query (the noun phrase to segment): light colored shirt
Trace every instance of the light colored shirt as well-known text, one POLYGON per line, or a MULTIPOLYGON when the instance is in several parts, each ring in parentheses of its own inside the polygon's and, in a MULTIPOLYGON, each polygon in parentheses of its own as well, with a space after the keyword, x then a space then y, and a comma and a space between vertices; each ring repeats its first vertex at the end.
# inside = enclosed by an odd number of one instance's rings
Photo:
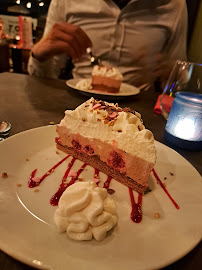
MULTIPOLYGON (((93 44, 93 52, 100 58, 103 65, 118 67, 123 76, 123 81, 134 85, 138 85, 153 81, 155 77, 154 72, 158 63, 158 55, 162 54, 165 60, 177 59, 186 60, 187 18, 186 0, 131 0, 122 10, 111 0, 52 0, 49 9, 44 34, 47 34, 55 23, 65 21, 78 26, 82 28, 90 38, 93 44)), ((31 57, 29 61, 28 70, 31 75, 41 76, 45 77, 58 78, 60 71, 65 65, 67 59, 67 55, 60 55, 52 58, 44 62, 39 62, 31 57)), ((86 53, 79 62, 74 62, 73 78, 90 78, 92 70, 90 63, 90 58, 86 53)))

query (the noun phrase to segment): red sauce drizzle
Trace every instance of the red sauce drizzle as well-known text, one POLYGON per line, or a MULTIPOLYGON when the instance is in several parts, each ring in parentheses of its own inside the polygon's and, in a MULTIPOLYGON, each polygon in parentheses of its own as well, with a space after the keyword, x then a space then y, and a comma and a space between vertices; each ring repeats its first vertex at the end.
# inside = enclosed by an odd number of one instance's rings
MULTIPOLYGON (((94 179, 98 179, 99 180, 99 174, 100 171, 98 169, 94 168, 94 179)), ((98 180, 98 182, 96 184, 98 187, 99 182, 98 180)))
POLYGON ((85 162, 80 169, 77 172, 76 176, 71 178, 70 182, 68 183, 66 183, 66 180, 71 169, 76 159, 77 158, 72 158, 71 162, 68 165, 68 167, 62 179, 62 181, 57 192, 53 195, 50 201, 50 204, 54 206, 57 206, 60 198, 65 190, 70 186, 75 183, 79 176, 87 165, 85 162))
POLYGON ((58 202, 61 196, 68 186, 69 186, 75 182, 75 181, 72 182, 73 179, 74 181, 74 178, 72 177, 71 181, 69 183, 66 183, 66 180, 71 169, 76 159, 77 158, 72 158, 71 162, 69 163, 66 171, 62 179, 62 181, 57 192, 53 195, 50 201, 51 205, 58 205, 58 202))
POLYGON ((32 188, 40 184, 32 180, 32 179, 35 175, 37 171, 37 169, 34 169, 36 170, 32 171, 31 175, 30 175, 28 183, 28 187, 32 188))
POLYGON ((94 171, 95 169, 94 174, 94 178, 99 178, 99 170, 95 168, 94 171))
POLYGON ((104 184, 103 187, 104 188, 108 189, 111 181, 112 179, 112 177, 108 175, 107 179, 104 184))
POLYGON ((35 182, 33 179, 33 178, 35 175, 37 171, 37 169, 34 170, 31 174, 29 178, 28 185, 29 188, 33 188, 34 187, 39 186, 42 181, 54 171, 52 170, 54 170, 67 159, 70 155, 68 155, 55 165, 49 170, 41 177, 39 182, 35 182))
POLYGON ((159 183, 162 188, 165 192, 176 208, 176 209, 180 209, 178 205, 175 201, 171 196, 161 181, 156 172, 153 168, 152 170, 153 174, 157 181, 157 183, 159 183))
MULTIPOLYGON (((68 187, 75 183, 79 176, 85 168, 87 165, 85 162, 77 172, 76 174, 77 175, 72 177, 69 183, 66 183, 66 180, 70 171, 76 160, 77 159, 73 157, 71 161, 68 165, 68 167, 62 179, 62 181, 57 192, 53 195, 50 201, 51 205, 55 206, 58 205, 59 200, 63 193, 66 189, 68 187)), ((132 189, 129 188, 129 191, 132 208, 131 213, 131 220, 136 223, 140 223, 142 219, 142 194, 138 193, 138 203, 136 203, 134 197, 132 189)), ((48 176, 61 164, 71 155, 68 155, 55 165, 49 170, 41 177, 39 182, 34 181, 33 178, 34 178, 37 171, 37 169, 34 170, 31 174, 29 178, 28 185, 28 187, 32 188, 40 185, 41 182, 48 176)), ((152 170, 153 174, 157 181, 170 199, 176 208, 179 209, 179 206, 171 196, 161 181, 156 172, 153 168, 152 170)), ((107 179, 102 187, 108 189, 112 179, 112 177, 108 175, 107 179)), ((95 168, 94 175, 94 179, 99 179, 99 170, 95 168)), ((98 185, 99 181, 97 184, 98 185)))
POLYGON ((136 205, 132 189, 129 188, 129 191, 131 203, 132 207, 131 216, 130 216, 132 221, 136 223, 140 223, 142 219, 142 194, 138 193, 138 202, 136 205))

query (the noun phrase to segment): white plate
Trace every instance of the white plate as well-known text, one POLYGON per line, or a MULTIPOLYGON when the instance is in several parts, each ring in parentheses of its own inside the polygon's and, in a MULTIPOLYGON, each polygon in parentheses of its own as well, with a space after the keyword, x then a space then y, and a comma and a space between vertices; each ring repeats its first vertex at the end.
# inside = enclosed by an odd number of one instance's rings
MULTIPOLYGON (((64 156, 64 153, 56 154, 54 139, 56 135, 55 126, 48 126, 27 131, 11 137, 0 143, 0 174, 5 170, 8 174, 8 178, 0 178, 0 247, 4 252, 25 263, 40 268, 48 268, 58 270, 87 270, 132 270, 155 269, 163 267, 179 259, 189 252, 200 242, 202 233, 202 187, 201 176, 186 160, 173 150, 160 143, 156 142, 158 157, 155 169, 162 180, 167 177, 166 183, 168 190, 180 207, 178 211, 174 206, 160 186, 156 184, 155 180, 151 175, 149 180, 152 191, 143 197, 143 220, 139 224, 132 222, 130 218, 131 206, 128 189, 113 179, 110 187, 116 191, 112 196, 116 203, 118 214, 118 224, 103 242, 92 241, 78 242, 68 239, 67 235, 57 231, 54 224, 53 217, 56 207, 51 206, 49 202, 50 198, 57 190, 65 170, 69 159, 59 167, 38 186, 39 192, 34 192, 34 189, 28 188, 27 184, 30 173, 37 168, 37 176, 41 176, 64 156), (154 219, 153 214, 159 212, 159 219, 154 219), (17 184, 23 185, 19 188, 17 184)), ((83 172, 83 177, 92 178, 94 171, 92 167, 86 166, 87 170, 83 172)), ((75 167, 82 165, 80 161, 76 161, 75 167)), ((102 181, 106 180, 106 175, 101 174, 102 181)))
POLYGON ((118 99, 122 98, 139 94, 140 90, 137 87, 124 83, 121 84, 120 91, 117 93, 109 93, 103 92, 96 90, 85 90, 77 88, 76 86, 79 81, 84 80, 89 84, 91 83, 91 79, 71 79, 67 81, 66 82, 67 86, 82 93, 83 94, 88 96, 92 96, 92 95, 99 98, 114 99, 118 99))

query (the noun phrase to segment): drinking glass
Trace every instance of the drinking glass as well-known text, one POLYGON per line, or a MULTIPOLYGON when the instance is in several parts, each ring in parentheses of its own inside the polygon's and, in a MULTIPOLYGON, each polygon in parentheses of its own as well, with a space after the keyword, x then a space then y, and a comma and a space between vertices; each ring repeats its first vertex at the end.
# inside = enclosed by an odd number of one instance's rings
POLYGON ((202 64, 194 63, 183 61, 177 60, 172 70, 163 92, 160 99, 160 103, 162 114, 167 121, 165 129, 164 136, 165 141, 174 146, 176 146, 182 149, 198 151, 196 150, 202 150, 202 81, 202 64))
POLYGON ((164 89, 160 99, 160 105, 162 112, 162 114, 165 118, 167 121, 170 110, 170 108, 167 104, 166 100, 170 97, 173 99, 175 96, 176 92, 190 92, 198 94, 202 94, 202 64, 195 63, 177 60, 174 65, 164 89))

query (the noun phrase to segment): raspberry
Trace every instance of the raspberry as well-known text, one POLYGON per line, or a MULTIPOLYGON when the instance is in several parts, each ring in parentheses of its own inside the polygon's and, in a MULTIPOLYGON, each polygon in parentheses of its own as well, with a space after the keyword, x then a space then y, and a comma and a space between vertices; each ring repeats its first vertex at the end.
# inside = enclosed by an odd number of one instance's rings
POLYGON ((75 150, 79 152, 80 152, 82 147, 81 146, 78 141, 72 140, 72 145, 75 150))
POLYGON ((90 145, 86 145, 83 149, 84 152, 89 155, 93 155, 94 154, 94 150, 90 145))
POLYGON ((115 169, 119 170, 125 167, 125 163, 121 155, 122 154, 117 153, 116 151, 112 151, 109 155, 109 157, 107 161, 107 164, 111 167, 115 168, 115 169))

